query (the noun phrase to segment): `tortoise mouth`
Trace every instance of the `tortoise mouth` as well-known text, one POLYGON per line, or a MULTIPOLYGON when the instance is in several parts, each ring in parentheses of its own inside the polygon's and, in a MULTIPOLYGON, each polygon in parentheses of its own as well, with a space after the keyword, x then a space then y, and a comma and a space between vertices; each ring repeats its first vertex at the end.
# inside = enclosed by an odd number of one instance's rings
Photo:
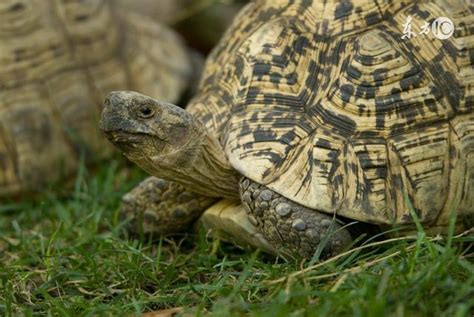
POLYGON ((117 130, 113 131, 107 131, 105 134, 106 138, 113 144, 120 149, 127 152, 138 148, 140 144, 144 143, 149 136, 143 133, 135 133, 122 130, 117 130))

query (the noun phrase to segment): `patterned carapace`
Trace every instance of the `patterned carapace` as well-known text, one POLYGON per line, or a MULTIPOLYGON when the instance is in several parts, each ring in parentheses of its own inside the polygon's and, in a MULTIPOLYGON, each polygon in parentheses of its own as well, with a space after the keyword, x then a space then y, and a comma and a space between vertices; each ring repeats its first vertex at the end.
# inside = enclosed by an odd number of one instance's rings
POLYGON ((231 163, 242 175, 273 190, 291 200, 310 208, 373 223, 386 224, 411 222, 410 209, 412 205, 422 222, 444 225, 451 211, 456 210, 460 215, 474 212, 474 7, 471 1, 387 1, 346 1, 274 0, 268 1, 255 1, 245 8, 207 62, 199 93, 186 108, 217 134, 231 163), (429 35, 402 39, 404 23, 408 16, 424 21, 431 21, 441 16, 449 17, 455 24, 455 32, 449 39, 441 40, 429 35))

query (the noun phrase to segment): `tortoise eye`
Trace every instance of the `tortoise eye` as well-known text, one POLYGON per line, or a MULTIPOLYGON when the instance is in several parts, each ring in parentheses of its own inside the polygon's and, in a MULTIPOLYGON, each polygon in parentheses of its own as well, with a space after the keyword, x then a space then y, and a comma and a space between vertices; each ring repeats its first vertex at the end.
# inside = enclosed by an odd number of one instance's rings
POLYGON ((144 105, 139 108, 137 114, 138 116, 145 119, 148 118, 152 117, 154 115, 154 111, 150 106, 144 105))

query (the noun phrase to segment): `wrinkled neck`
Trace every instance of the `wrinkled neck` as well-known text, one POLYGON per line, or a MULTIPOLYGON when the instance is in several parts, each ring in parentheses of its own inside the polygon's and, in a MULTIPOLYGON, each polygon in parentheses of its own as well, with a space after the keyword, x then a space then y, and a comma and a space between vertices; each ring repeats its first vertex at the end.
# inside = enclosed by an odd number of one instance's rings
POLYGON ((191 191, 211 197, 221 197, 235 199, 239 199, 238 181, 240 176, 233 168, 230 164, 225 155, 224 150, 214 135, 202 131, 202 135, 195 135, 191 136, 190 140, 179 149, 175 149, 176 152, 161 155, 157 158, 153 158, 145 164, 136 162, 150 174, 167 180, 176 182, 186 187, 191 191))

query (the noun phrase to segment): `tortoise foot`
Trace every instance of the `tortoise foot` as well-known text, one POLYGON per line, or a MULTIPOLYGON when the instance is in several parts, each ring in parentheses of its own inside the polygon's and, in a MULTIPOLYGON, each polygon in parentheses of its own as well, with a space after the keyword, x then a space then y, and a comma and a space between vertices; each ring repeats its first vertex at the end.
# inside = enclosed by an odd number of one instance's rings
POLYGON ((320 245, 323 249, 322 254, 325 257, 334 255, 340 253, 351 241, 351 236, 347 230, 341 227, 340 221, 327 214, 310 209, 293 202, 289 200, 263 185, 254 182, 244 177, 240 183, 240 190, 243 203, 246 207, 248 212, 250 222, 254 224, 266 239, 275 247, 285 254, 298 254, 303 257, 312 257, 320 245))
POLYGON ((127 230, 133 234, 144 234, 154 236, 165 235, 186 232, 191 226, 201 215, 205 209, 214 203, 216 199, 197 194, 189 191, 181 185, 155 177, 149 177, 122 198, 121 217, 130 221, 127 230))

